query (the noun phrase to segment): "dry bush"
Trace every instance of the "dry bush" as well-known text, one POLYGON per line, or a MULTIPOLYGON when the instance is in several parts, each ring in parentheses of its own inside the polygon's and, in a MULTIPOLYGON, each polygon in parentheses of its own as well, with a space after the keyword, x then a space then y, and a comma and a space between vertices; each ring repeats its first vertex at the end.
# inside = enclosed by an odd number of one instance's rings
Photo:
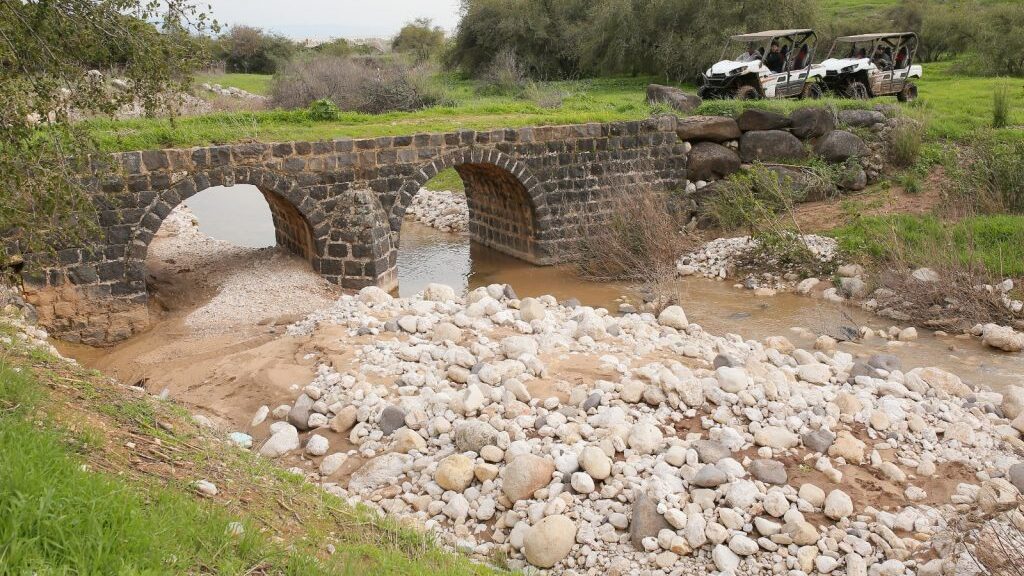
POLYGON ((531 84, 531 82, 514 50, 506 49, 498 53, 478 77, 477 92, 484 95, 521 97, 531 84))
POLYGON ((901 118, 899 122, 888 131, 886 138, 887 158, 896 168, 907 168, 912 166, 918 161, 926 132, 926 128, 923 122, 909 118, 901 118))
POLYGON ((618 194, 610 200, 607 210, 596 212, 585 205, 576 210, 577 240, 569 256, 581 277, 593 281, 625 281, 640 284, 644 292, 651 295, 657 310, 678 300, 676 273, 676 262, 683 254, 696 248, 703 241, 696 234, 686 231, 669 209, 668 193, 657 190, 650 184, 637 183, 628 187, 628 192, 618 194))
POLYGON ((271 102, 276 106, 290 109, 306 107, 317 100, 328 99, 342 110, 376 114, 394 111, 409 111, 419 109, 436 103, 438 99, 427 87, 427 71, 421 68, 411 68, 398 61, 383 59, 360 59, 327 55, 316 55, 288 61, 275 77, 271 86, 271 102))
POLYGON ((1014 314, 1001 302, 998 294, 976 288, 981 286, 998 284, 1002 278, 988 270, 975 253, 970 242, 965 258, 951 235, 921 247, 909 248, 899 232, 893 226, 888 242, 891 250, 885 268, 879 271, 877 276, 879 285, 891 291, 894 296, 887 298, 878 298, 879 308, 890 308, 907 315, 917 323, 931 329, 957 332, 968 329, 977 324, 997 323, 1003 325, 1015 323, 1014 314), (911 272, 923 263, 938 274, 939 282, 924 282, 913 278, 911 272))

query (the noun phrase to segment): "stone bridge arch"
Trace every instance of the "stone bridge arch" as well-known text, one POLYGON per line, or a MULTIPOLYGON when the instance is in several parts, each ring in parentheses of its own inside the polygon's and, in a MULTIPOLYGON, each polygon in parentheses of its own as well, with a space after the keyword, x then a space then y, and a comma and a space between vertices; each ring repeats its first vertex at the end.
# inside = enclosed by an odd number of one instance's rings
POLYGON ((403 184, 389 213, 389 225, 393 236, 392 249, 396 250, 400 243, 401 225, 404 214, 414 197, 430 179, 449 167, 455 169, 464 183, 470 215, 469 229, 471 240, 531 263, 544 263, 544 255, 539 248, 539 232, 544 225, 543 215, 546 207, 546 191, 543 185, 531 172, 525 161, 518 160, 498 150, 477 148, 458 150, 447 153, 422 166, 403 184))
POLYGON ((153 191, 153 199, 145 208, 139 225, 132 228, 134 233, 127 245, 124 260, 126 264, 126 281, 128 272, 137 267, 144 268, 149 246, 163 222, 175 208, 196 194, 212 187, 222 186, 251 185, 261 193, 269 206, 274 226, 277 245, 284 248, 308 261, 314 270, 319 271, 325 240, 318 237, 316 229, 326 230, 327 225, 315 202, 307 196, 295 180, 287 176, 262 167, 225 167, 189 173, 168 188, 153 191))

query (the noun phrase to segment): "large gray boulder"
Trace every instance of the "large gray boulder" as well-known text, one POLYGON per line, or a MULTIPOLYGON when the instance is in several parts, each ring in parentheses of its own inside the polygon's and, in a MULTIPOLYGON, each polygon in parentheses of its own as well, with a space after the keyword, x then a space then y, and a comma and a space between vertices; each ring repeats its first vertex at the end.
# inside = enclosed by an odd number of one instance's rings
POLYGON ((835 128, 835 119, 831 111, 824 108, 802 108, 794 111, 790 117, 792 125, 791 132, 797 137, 803 140, 820 137, 834 130, 835 128))
POLYGON ((756 109, 748 109, 743 112, 737 120, 738 127, 742 132, 753 131, 778 130, 788 128, 791 124, 790 118, 774 112, 756 109))
POLYGON ((850 127, 870 127, 879 124, 884 123, 886 119, 885 115, 881 112, 873 110, 863 110, 856 109, 852 110, 842 110, 838 112, 838 118, 840 123, 850 127))
POLYGON ((674 109, 683 112, 690 113, 702 104, 702 99, 698 96, 689 94, 678 88, 655 84, 650 84, 647 88, 647 97, 648 103, 652 105, 662 103, 670 105, 674 109))
POLYGON ((288 423, 295 427, 299 431, 306 431, 310 429, 308 422, 311 411, 315 401, 306 394, 301 394, 297 399, 289 412, 287 419, 288 423))
POLYGON ((681 141, 700 142, 706 141, 715 142, 723 142, 739 139, 742 134, 735 119, 721 116, 691 116, 678 119, 676 132, 681 141))
POLYGON ((836 195, 836 190, 832 183, 824 179, 817 177, 812 173, 806 170, 785 166, 769 165, 765 167, 776 174, 781 185, 790 187, 801 194, 797 200, 810 202, 823 200, 836 195))
POLYGON ((702 180, 708 181, 725 177, 740 170, 741 164, 740 157, 734 150, 712 142, 699 142, 693 146, 688 157, 688 178, 693 181, 702 180))
POLYGON ((806 158, 806 152, 802 143, 798 138, 788 132, 780 130, 756 130, 744 133, 740 143, 740 157, 743 162, 748 163, 758 161, 767 162, 796 160, 806 158))
POLYGON ((835 130, 820 138, 814 145, 815 153, 827 161, 837 163, 844 162, 849 159, 867 155, 869 151, 867 146, 861 138, 850 132, 839 130, 835 130))

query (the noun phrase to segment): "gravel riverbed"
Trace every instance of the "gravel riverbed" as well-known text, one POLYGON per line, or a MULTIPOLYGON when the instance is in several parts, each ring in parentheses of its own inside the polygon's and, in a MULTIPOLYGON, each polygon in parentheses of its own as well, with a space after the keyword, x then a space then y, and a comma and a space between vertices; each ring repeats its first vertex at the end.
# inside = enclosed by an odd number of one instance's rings
POLYGON ((430 285, 420 298, 398 299, 372 287, 351 295, 289 327, 289 336, 317 340, 306 356, 317 364, 317 376, 300 390, 293 404, 260 409, 252 424, 272 419, 269 435, 258 439, 255 450, 281 460, 328 491, 420 524, 450 545, 484 560, 503 553, 511 566, 542 568, 565 574, 971 574, 973 561, 955 549, 951 523, 971 509, 999 513, 1003 525, 1024 527, 1017 497, 1024 486, 1024 466, 1013 452, 1022 448, 1024 389, 1014 387, 1005 395, 973 388, 939 368, 906 366, 890 355, 856 358, 822 339, 815 350, 797 349, 782 336, 752 341, 709 334, 673 306, 660 313, 615 316, 602 309, 561 305, 550 297, 518 299, 511 287, 495 284, 460 297, 448 286, 430 285))

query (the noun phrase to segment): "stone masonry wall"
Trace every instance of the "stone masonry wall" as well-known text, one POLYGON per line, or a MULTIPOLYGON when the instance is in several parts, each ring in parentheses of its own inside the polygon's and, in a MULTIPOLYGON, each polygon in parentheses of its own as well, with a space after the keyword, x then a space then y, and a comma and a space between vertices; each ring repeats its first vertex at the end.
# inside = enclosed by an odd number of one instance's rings
POLYGON ((424 183, 442 170, 453 166, 467 182, 473 240, 536 264, 557 263, 575 239, 579 212, 600 214, 609 210, 615 194, 628 194, 634 182, 674 190, 686 184, 687 146, 676 136, 676 117, 666 116, 643 121, 445 133, 315 142, 260 143, 122 153, 97 162, 92 174, 82 178, 98 209, 102 233, 86 246, 55 246, 55 253, 26 255, 36 264, 25 278, 28 298, 39 307, 42 321, 58 338, 100 345, 124 338, 148 326, 145 262, 148 246, 166 216, 182 201, 211 186, 249 184, 261 190, 271 206, 279 244, 308 259, 312 267, 327 279, 350 289, 374 284, 389 289, 397 287, 397 257, 403 213, 424 183))

